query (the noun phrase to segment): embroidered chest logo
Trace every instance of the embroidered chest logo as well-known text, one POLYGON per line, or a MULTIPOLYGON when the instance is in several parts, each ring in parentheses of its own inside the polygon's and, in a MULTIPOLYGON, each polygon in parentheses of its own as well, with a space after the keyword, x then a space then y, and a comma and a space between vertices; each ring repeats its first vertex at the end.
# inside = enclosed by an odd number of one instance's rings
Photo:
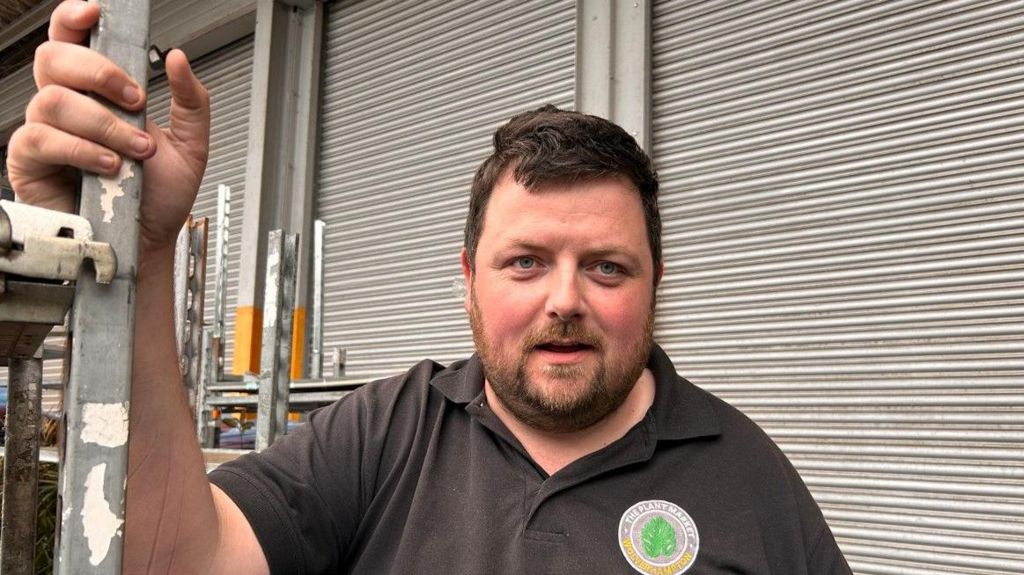
POLYGON ((638 572, 650 575, 678 575, 684 573, 694 564, 699 548, 699 536, 693 520, 683 509, 672 503, 660 500, 649 500, 637 503, 625 511, 620 520, 618 531, 620 547, 626 559, 638 572))

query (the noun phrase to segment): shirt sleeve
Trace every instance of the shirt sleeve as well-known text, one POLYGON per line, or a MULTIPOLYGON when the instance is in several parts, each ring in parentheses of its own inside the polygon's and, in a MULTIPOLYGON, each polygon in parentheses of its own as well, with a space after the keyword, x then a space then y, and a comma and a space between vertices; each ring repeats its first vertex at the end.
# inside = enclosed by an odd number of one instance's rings
POLYGON ((306 574, 331 573, 339 570, 343 554, 358 526, 363 498, 363 439, 359 429, 365 415, 360 399, 351 396, 313 413, 309 421, 262 452, 247 454, 212 471, 208 477, 237 504, 251 525, 268 561, 271 574, 306 574))
POLYGON ((840 549, 829 527, 823 523, 819 538, 811 550, 807 562, 807 572, 811 575, 852 575, 851 570, 840 549))

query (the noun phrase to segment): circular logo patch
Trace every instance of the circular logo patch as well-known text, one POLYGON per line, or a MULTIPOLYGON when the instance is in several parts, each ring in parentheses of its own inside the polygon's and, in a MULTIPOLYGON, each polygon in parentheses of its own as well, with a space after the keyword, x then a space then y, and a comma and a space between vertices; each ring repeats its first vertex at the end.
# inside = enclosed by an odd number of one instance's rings
POLYGON ((694 564, 699 548, 699 536, 693 520, 683 509, 672 503, 661 500, 650 500, 637 503, 625 511, 620 520, 618 531, 620 547, 626 559, 638 572, 650 575, 678 575, 684 573, 694 564))

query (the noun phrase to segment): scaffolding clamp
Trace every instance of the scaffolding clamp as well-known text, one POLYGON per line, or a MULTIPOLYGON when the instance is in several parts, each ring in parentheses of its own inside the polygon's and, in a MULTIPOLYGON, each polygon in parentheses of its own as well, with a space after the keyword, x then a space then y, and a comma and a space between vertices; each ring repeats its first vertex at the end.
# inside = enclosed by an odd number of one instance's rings
POLYGON ((117 270, 116 256, 110 244, 93 241, 93 230, 88 220, 80 216, 0 199, 0 274, 9 274, 38 279, 63 280, 78 280, 84 261, 92 261, 97 283, 108 284, 113 280, 117 270))

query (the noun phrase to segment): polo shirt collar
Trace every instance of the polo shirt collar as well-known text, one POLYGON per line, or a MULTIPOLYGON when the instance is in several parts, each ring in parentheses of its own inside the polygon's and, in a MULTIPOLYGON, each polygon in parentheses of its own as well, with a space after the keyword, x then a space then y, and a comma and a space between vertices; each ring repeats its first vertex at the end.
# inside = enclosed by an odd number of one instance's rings
POLYGON ((714 407, 707 394, 685 379, 679 376, 671 360, 660 346, 654 344, 647 365, 654 376, 656 385, 654 401, 647 415, 653 418, 655 436, 660 440, 679 440, 720 435, 720 431, 714 407))
MULTIPOLYGON (((654 436, 659 440, 679 440, 719 435, 720 431, 714 407, 706 394, 691 383, 678 375, 671 360, 661 347, 654 344, 647 365, 654 376, 656 388, 654 401, 644 421, 651 423, 654 436)), ((431 384, 453 403, 466 405, 483 401, 484 375, 483 368, 478 354, 473 354, 469 359, 456 362, 433 378, 431 384)))

